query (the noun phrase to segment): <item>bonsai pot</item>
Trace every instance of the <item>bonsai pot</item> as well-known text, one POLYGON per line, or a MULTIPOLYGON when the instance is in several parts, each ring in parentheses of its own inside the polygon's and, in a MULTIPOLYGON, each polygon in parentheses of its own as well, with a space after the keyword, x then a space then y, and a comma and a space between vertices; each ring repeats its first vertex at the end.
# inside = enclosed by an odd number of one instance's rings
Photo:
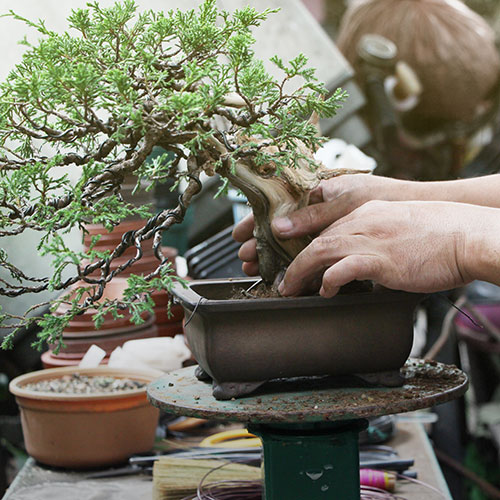
POLYGON ((246 290, 255 283, 255 279, 195 280, 186 288, 177 283, 171 291, 185 309, 187 341, 199 365, 198 375, 200 379, 214 379, 214 398, 225 399, 241 396, 254 390, 266 381, 274 378, 331 375, 361 375, 366 379, 376 382, 384 381, 389 385, 397 385, 399 370, 408 358, 413 340, 413 315, 415 306, 421 300, 422 295, 384 289, 340 295, 327 299, 320 297, 233 299, 237 291, 246 290))
POLYGON ((88 468, 111 465, 123 462, 132 455, 149 451, 153 447, 158 417, 158 410, 149 404, 146 395, 146 387, 111 393, 73 394, 40 392, 25 388, 26 384, 57 378, 75 373, 92 376, 109 376, 119 378, 125 378, 148 383, 164 374, 155 370, 129 370, 104 367, 81 369, 77 367, 68 367, 37 371, 22 375, 12 380, 9 389, 15 396, 21 411, 21 419, 26 449, 29 454, 43 464, 60 467, 77 468, 88 468))

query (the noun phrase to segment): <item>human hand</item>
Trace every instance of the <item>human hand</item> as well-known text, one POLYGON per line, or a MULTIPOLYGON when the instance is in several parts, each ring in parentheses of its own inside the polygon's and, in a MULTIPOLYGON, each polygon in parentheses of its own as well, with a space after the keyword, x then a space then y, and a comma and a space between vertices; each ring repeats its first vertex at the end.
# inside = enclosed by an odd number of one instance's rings
POLYGON ((492 244, 485 244, 486 235, 498 234, 499 210, 472 205, 446 202, 398 202, 370 201, 329 226, 304 249, 289 266, 279 290, 285 296, 297 295, 321 284, 320 294, 325 297, 334 296, 342 285, 355 280, 372 280, 389 288, 417 292, 431 292, 453 288, 467 283, 474 279, 486 279, 493 282, 491 271, 492 262, 497 275, 500 245, 497 240, 492 244), (488 263, 486 256, 494 252, 488 263))
POLYGON ((249 214, 238 223, 234 228, 232 233, 233 239, 242 244, 238 253, 239 258, 243 261, 242 269, 248 276, 254 276, 259 274, 259 270, 256 244, 256 240, 253 236, 254 226, 254 218, 253 214, 249 214))
MULTIPOLYGON (((318 187, 310 193, 310 205, 293 213, 286 219, 280 218, 272 221, 272 230, 277 237, 286 239, 308 235, 315 235, 328 226, 364 203, 372 199, 393 199, 397 194, 401 195, 405 192, 401 188, 402 181, 382 177, 359 174, 345 175, 322 181, 318 187)), ((233 231, 233 238, 242 244, 238 255, 243 262, 242 269, 248 275, 253 276, 259 273, 256 241, 253 237, 254 223, 253 215, 251 214, 237 224, 233 231)))

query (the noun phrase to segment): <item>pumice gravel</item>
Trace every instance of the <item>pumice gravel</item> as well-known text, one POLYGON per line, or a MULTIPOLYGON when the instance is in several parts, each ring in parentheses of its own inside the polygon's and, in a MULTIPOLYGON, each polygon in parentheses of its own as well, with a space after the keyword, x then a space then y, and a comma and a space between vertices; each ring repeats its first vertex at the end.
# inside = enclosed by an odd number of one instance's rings
POLYGON ((38 392, 68 394, 83 394, 106 393, 111 393, 123 391, 127 391, 144 388, 147 384, 142 382, 126 378, 118 378, 107 376, 88 376, 75 373, 76 374, 67 375, 57 378, 39 381, 35 383, 29 383, 23 386, 25 389, 38 392))

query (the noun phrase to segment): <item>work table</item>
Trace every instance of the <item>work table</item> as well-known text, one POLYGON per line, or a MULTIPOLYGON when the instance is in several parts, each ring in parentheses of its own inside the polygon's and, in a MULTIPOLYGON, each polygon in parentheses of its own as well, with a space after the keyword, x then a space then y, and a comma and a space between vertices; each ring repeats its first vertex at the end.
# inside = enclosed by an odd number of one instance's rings
MULTIPOLYGON (((48 468, 40 465, 30 458, 20 472, 2 500, 146 500, 152 498, 152 482, 150 477, 146 475, 139 475, 90 480, 85 478, 89 472, 76 472, 59 469, 48 468)), ((387 444, 395 448, 402 458, 412 458, 416 461, 413 470, 417 471, 419 480, 428 483, 443 492, 448 500, 452 499, 438 463, 433 452, 428 438, 422 425, 418 423, 398 422, 396 434, 387 444)), ((439 500, 441 496, 428 489, 406 481, 398 481, 396 493, 404 497, 408 500, 439 500)))

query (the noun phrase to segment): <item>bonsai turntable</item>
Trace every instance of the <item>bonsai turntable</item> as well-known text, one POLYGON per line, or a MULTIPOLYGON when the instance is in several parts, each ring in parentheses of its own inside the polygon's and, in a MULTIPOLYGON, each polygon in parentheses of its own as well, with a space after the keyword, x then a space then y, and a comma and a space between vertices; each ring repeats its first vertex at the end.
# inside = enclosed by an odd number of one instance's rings
POLYGON ((251 396, 221 402, 213 397, 211 385, 199 381, 195 375, 195 366, 170 373, 149 385, 148 396, 152 404, 168 412, 186 416, 242 422, 248 424, 249 431, 260 436, 263 443, 266 500, 317 500, 331 498, 346 500, 360 500, 358 434, 367 424, 366 418, 415 410, 436 405, 459 397, 465 393, 468 383, 466 375, 455 367, 430 361, 409 360, 402 369, 405 380, 403 387, 391 388, 366 387, 354 386, 350 377, 315 377, 270 381, 251 396))

